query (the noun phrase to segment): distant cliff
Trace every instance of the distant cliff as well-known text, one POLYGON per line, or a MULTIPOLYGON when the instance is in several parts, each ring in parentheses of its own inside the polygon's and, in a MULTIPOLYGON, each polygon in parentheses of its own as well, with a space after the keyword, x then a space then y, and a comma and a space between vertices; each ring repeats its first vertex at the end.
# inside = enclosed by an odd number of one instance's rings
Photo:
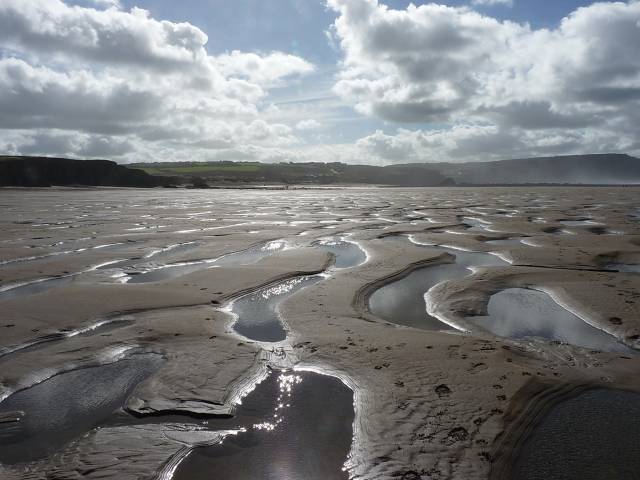
POLYGON ((61 158, 0 156, 0 186, 46 187, 51 186, 68 186, 72 185, 93 186, 144 187, 170 186, 173 182, 172 178, 151 175, 142 170, 128 168, 111 161, 103 160, 76 160, 61 158))
MULTIPOLYGON (((487 162, 418 164, 437 171, 442 175, 451 178, 459 185, 506 185, 529 184, 640 184, 640 159, 624 154, 589 154, 552 157, 543 157, 487 162)), ((416 164, 406 164, 405 168, 415 168, 416 164)))
POLYGON ((411 165, 399 167, 395 166, 349 165, 342 163, 321 163, 317 162, 301 163, 296 162, 275 164, 255 162, 239 162, 224 161, 220 162, 182 162, 144 163, 132 165, 153 174, 172 176, 179 178, 184 182, 188 182, 196 175, 200 182, 215 186, 236 186, 262 184, 320 185, 365 184, 397 186, 412 186, 419 187, 451 185, 452 181, 433 169, 428 164, 411 165))
POLYGON ((385 166, 361 165, 349 165, 341 163, 288 163, 268 164, 256 162, 186 162, 148 163, 124 166, 106 160, 75 160, 60 158, 0 156, 0 186, 27 186, 36 187, 58 185, 116 186, 129 187, 183 186, 196 188, 264 185, 268 184, 287 185, 322 185, 367 184, 414 187, 465 185, 604 184, 640 184, 640 159, 622 154, 583 155, 534 158, 488 162, 450 163, 418 163, 385 166))

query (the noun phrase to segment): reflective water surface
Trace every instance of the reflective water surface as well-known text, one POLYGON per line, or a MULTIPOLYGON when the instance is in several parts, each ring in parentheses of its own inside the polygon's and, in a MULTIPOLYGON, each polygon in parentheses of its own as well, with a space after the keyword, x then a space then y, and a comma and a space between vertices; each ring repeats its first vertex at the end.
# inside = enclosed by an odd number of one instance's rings
POLYGON ((23 412, 19 422, 0 423, 0 463, 8 464, 29 461, 44 457, 60 449, 68 442, 88 431, 106 419, 116 410, 120 408, 137 385, 159 367, 162 360, 159 355, 132 355, 124 360, 102 366, 84 368, 56 375, 34 386, 13 394, 0 403, 0 417, 9 412, 23 412))
POLYGON ((598 225, 598 223, 593 221, 594 220, 586 219, 578 219, 574 220, 561 220, 557 223, 560 223, 567 226, 577 226, 594 225, 598 225))
POLYGON ((606 269, 616 270, 620 272, 631 273, 640 273, 640 264, 629 264, 616 263, 607 265, 606 269))
POLYGON ((236 321, 233 326, 234 330, 247 338, 257 341, 270 342, 277 342, 286 339, 286 331, 283 326, 278 311, 279 304, 287 298, 303 288, 316 283, 324 277, 318 275, 302 276, 284 281, 272 286, 265 287, 237 299, 231 304, 231 311, 236 317, 236 321))
POLYGON ((492 245, 501 246, 512 246, 517 247, 527 245, 523 243, 523 240, 530 237, 513 237, 506 239, 490 240, 485 243, 492 245))
POLYGON ((216 266, 231 266, 248 265, 256 263, 262 259, 286 248, 286 242, 282 241, 274 241, 266 244, 255 246, 248 249, 228 254, 218 258, 164 265, 159 266, 141 274, 133 275, 129 278, 128 283, 143 283, 167 280, 216 266))
POLYGON ((478 218, 470 217, 463 217, 463 223, 469 226, 466 231, 473 232, 483 232, 489 230, 491 223, 487 221, 482 220, 478 218))
POLYGON ((0 300, 4 300, 42 293, 54 288, 67 284, 73 280, 73 276, 67 275, 68 276, 54 277, 34 281, 10 288, 0 292, 0 300))
POLYGON ((370 296, 368 305, 371 313, 389 322, 416 328, 431 330, 440 330, 453 328, 427 313, 424 295, 434 286, 442 282, 460 278, 471 274, 470 267, 509 265, 505 261, 494 255, 486 253, 467 252, 443 247, 429 247, 455 256, 455 263, 450 263, 432 266, 424 267, 414 271, 407 276, 384 286, 377 290, 370 296))
POLYGON ((341 239, 337 240, 332 238, 333 239, 323 239, 313 243, 313 245, 326 251, 333 253, 335 256, 335 262, 334 267, 341 269, 354 267, 362 264, 367 261, 367 256, 365 252, 357 243, 348 241, 341 239))
POLYGON ((488 304, 488 316, 467 317, 471 322, 499 336, 517 339, 525 339, 534 337, 558 341, 597 350, 628 353, 632 350, 607 333, 590 325, 575 315, 559 305, 546 293, 534 290, 514 288, 502 291, 492 296, 488 304))
POLYGON ((521 480, 614 480, 637 480, 640 469, 640 394, 619 390, 598 389, 587 391, 552 408, 530 435, 514 463, 512 477, 521 480))
POLYGON ((278 373, 274 372, 244 399, 238 410, 238 424, 247 431, 226 438, 222 444, 196 448, 178 467, 174 476, 174 480, 249 479, 279 480, 288 479, 323 480, 345 480, 349 477, 342 469, 351 445, 354 414, 353 403, 353 392, 337 378, 310 372, 294 372, 278 373))

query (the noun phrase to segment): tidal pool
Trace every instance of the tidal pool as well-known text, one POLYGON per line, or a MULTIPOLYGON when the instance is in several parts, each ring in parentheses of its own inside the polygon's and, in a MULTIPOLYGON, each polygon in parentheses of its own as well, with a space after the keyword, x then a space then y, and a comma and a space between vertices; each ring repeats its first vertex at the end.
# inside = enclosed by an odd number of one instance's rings
POLYGON ((73 279, 73 275, 64 275, 64 276, 45 278, 36 280, 13 286, 9 286, 4 290, 0 292, 0 300, 14 299, 14 298, 46 292, 50 289, 62 286, 72 281, 73 279))
POLYGON ((233 301, 230 307, 230 311, 236 318, 233 328, 236 332, 252 340, 264 342, 278 342, 286 339, 286 331, 283 326, 278 309, 279 305, 286 299, 303 288, 318 282, 324 278, 320 275, 313 275, 309 276, 299 276, 273 285, 265 287, 243 296, 233 301))
POLYGON ((523 240, 530 237, 511 237, 511 238, 495 240, 490 240, 485 243, 498 246, 520 246, 524 245, 523 240))
POLYGON ((0 403, 0 417, 11 412, 23 412, 18 422, 0 423, 0 463, 11 464, 26 462, 45 457, 60 449, 68 442, 88 431, 107 419, 114 411, 122 407, 137 385, 160 366, 162 359, 158 354, 138 354, 107 365, 83 368, 58 374, 29 388, 14 393, 0 403))
POLYGON ((631 273, 640 273, 640 264, 629 264, 616 263, 607 265, 606 269, 616 270, 620 272, 631 273))
POLYGON ((329 239, 322 239, 315 242, 312 245, 329 252, 335 254, 335 260, 334 267, 340 269, 351 268, 363 264, 367 259, 366 252, 361 248, 359 244, 342 239, 337 239, 331 238, 329 239))
POLYGON ((597 389, 587 391, 573 398, 561 402, 547 413, 526 440, 512 467, 513 477, 522 480, 637 480, 640 467, 640 394, 621 390, 597 389))
MULTIPOLYGON (((178 466, 173 476, 173 480, 248 479, 280 480, 285 479, 328 480, 347 480, 349 475, 342 470, 352 443, 354 413, 353 402, 353 392, 337 378, 310 372, 273 372, 243 400, 237 411, 237 426, 246 430, 236 435, 227 437, 221 444, 195 448, 178 466)), ((211 421, 209 427, 215 426, 216 421, 211 421)))
POLYGON ((567 226, 579 226, 594 225, 598 225, 598 223, 590 219, 579 219, 571 220, 568 219, 564 220, 559 220, 559 222, 557 222, 567 226))
POLYGON ((405 277, 390 283, 375 291, 369 298, 368 304, 370 312, 376 316, 390 322, 415 328, 430 330, 438 330, 451 329, 453 328, 427 313, 424 295, 433 287, 442 282, 460 278, 469 275, 472 267, 509 265, 498 256, 486 253, 469 252, 443 247, 433 246, 434 249, 449 253, 455 256, 455 263, 443 264, 419 268, 405 277))
POLYGON ((98 335, 115 329, 133 324, 134 320, 132 316, 125 315, 116 318, 100 320, 89 325, 73 329, 63 329, 56 332, 50 333, 34 338, 23 343, 0 347, 0 363, 5 357, 18 352, 22 352, 36 349, 52 342, 60 341, 77 336, 85 336, 98 335))
POLYGON ((488 230, 491 225, 491 222, 472 217, 463 217, 464 224, 470 227, 465 231, 478 232, 483 232, 488 230))
POLYGON ((597 350, 624 353, 629 353, 633 350, 621 343, 613 336, 590 325, 580 318, 556 303, 548 294, 534 290, 515 288, 502 291, 490 297, 488 305, 488 316, 467 317, 472 323, 499 336, 523 340, 529 338, 539 338, 561 342, 597 350))
POLYGON ((154 282, 172 279, 191 273, 205 269, 218 266, 231 266, 248 265, 256 263, 262 259, 277 252, 285 249, 287 245, 285 241, 274 241, 268 243, 256 246, 240 251, 228 254, 217 258, 188 262, 184 262, 159 266, 141 274, 131 275, 127 283, 141 283, 154 282))

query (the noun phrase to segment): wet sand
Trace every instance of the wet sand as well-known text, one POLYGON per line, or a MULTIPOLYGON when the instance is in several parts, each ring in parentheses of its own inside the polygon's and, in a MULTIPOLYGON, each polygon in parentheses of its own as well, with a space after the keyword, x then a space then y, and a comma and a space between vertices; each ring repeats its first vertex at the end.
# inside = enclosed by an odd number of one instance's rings
POLYGON ((576 397, 562 402, 553 408, 540 422, 533 434, 516 459, 514 469, 515 478, 526 480, 554 478, 560 480, 594 480, 604 478, 623 480, 630 480, 637 478, 640 467, 640 394, 618 390, 595 389, 584 392, 576 397))
MULTIPOLYGON (((0 421, 0 444, 24 442, 24 446, 0 458, 0 478, 11 480, 58 478, 197 478, 219 468, 228 469, 228 478, 243 477, 247 462, 235 461, 255 452, 258 477, 284 459, 288 470, 307 477, 317 469, 328 479, 344 463, 336 475, 369 479, 486 479, 500 464, 507 476, 535 460, 514 455, 526 441, 547 435, 537 421, 568 398, 554 393, 576 388, 640 392, 640 360, 633 350, 640 348, 640 277, 633 267, 640 262, 639 188, 503 188, 395 189, 356 188, 325 191, 185 191, 101 189, 1 189, 0 247, 0 421), (493 331, 480 321, 493 313, 492 299, 511 288, 547 292, 577 325, 613 341, 621 350, 602 348, 568 337, 521 333, 517 317, 510 330, 493 331), (243 409, 258 385, 268 386, 270 369, 295 369, 319 373, 329 384, 305 392, 292 424, 304 434, 303 445, 318 445, 296 450, 295 435, 230 434, 232 430, 260 423, 243 409), (72 433, 57 442, 55 454, 41 445, 52 442, 38 400, 52 395, 42 393, 63 379, 79 377, 96 371, 85 384, 95 397, 78 388, 62 389, 62 405, 46 404, 72 433), (107 372, 143 354, 163 359, 156 369, 122 377, 125 386, 113 397, 114 376, 107 372), (65 394, 96 402, 73 422, 64 421, 65 408, 75 405, 65 394), (372 309, 376 294, 422 272, 427 276, 406 289, 402 286, 372 309), (317 278, 286 296, 262 294, 297 278, 317 278), (269 323, 271 338, 240 327, 269 323), (341 418, 323 437, 314 435, 315 428, 341 418), (425 328, 417 323, 431 318, 450 328, 425 328), (34 427, 41 435, 15 434, 17 425, 34 427), (261 249, 272 242, 285 242, 286 248, 261 249), (451 264, 455 275, 437 275, 451 264), (404 241, 389 241, 389 237, 404 235, 404 241), (22 456, 28 447, 39 454, 22 456), (397 302, 408 291, 411 299, 397 302)), ((544 310, 552 326, 563 325, 561 315, 544 310)), ((636 465, 622 453, 616 465, 636 465)), ((278 397, 260 393, 264 406, 278 397)), ((582 432, 566 430, 567 441, 582 432)))

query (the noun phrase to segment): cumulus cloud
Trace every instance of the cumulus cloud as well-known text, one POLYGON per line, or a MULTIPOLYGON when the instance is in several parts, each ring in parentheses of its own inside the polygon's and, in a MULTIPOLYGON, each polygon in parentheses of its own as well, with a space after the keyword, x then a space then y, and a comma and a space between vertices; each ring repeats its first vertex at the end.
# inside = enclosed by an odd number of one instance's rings
POLYGON ((76 133, 31 130, 27 132, 15 132, 7 137, 3 143, 0 139, 0 144, 9 154, 40 155, 57 155, 75 157, 108 158, 120 157, 135 150, 135 146, 128 140, 105 136, 76 133))
MULTIPOLYGON (((482 5, 511 3, 504 0, 472 0, 463 8, 429 3, 396 11, 375 0, 325 0, 338 16, 325 32, 341 58, 331 97, 312 62, 286 52, 230 51, 214 55, 207 50, 208 34, 192 24, 158 19, 139 7, 125 11, 118 0, 0 0, 0 146, 5 152, 114 157, 123 161, 186 160, 340 161, 386 163, 413 161, 478 160, 547 154, 617 151, 640 154, 640 54, 640 1, 603 2, 576 9, 555 27, 536 29, 527 24, 500 20, 478 11, 482 5), (335 121, 354 120, 348 106, 385 127, 344 146, 334 140, 349 129, 337 132, 335 121), (274 97, 285 98, 281 89, 299 84, 308 74, 311 87, 322 84, 322 99, 330 98, 330 115, 315 101, 272 103, 274 97)), ((296 88, 295 98, 306 89, 296 88)))
POLYGON ((489 6, 502 5, 510 7, 514 6, 513 5, 513 0, 472 0, 471 4, 477 6, 489 6))
MULTIPOLYGON (((474 142, 478 152, 514 155, 536 145, 552 148, 552 143, 542 139, 564 137, 566 142, 555 142, 563 148, 575 144, 576 134, 589 142, 581 147, 596 150, 604 138, 606 145, 624 149, 638 143, 637 112, 640 106, 640 59, 636 46, 640 44, 640 1, 598 3, 575 10, 554 29, 533 29, 529 25, 495 19, 466 7, 451 7, 437 4, 411 5, 404 10, 391 9, 375 0, 328 0, 328 5, 339 14, 332 31, 345 55, 334 91, 362 113, 390 122, 449 125, 441 134, 450 136, 456 145, 449 153, 463 156, 474 142), (460 126, 481 125, 495 130, 495 137, 460 138, 460 126)), ((391 160, 408 143, 405 131, 397 135, 399 143, 377 133, 362 140, 361 146, 374 149, 391 160)), ((476 4, 498 3, 485 0, 476 4)), ((420 130, 416 135, 430 135, 420 130)), ((433 158, 441 154, 434 150, 433 158)))
POLYGON ((116 1, 93 0, 86 5, 71 5, 59 0, 6 0, 0 3, 0 45, 4 48, 0 61, 0 135, 5 137, 3 146, 27 153, 67 154, 81 156, 124 156, 128 159, 147 160, 171 160, 160 155, 182 151, 181 158, 195 156, 206 157, 208 151, 233 150, 248 143, 257 153, 299 143, 291 126, 270 121, 264 113, 270 88, 284 85, 293 77, 311 73, 315 67, 303 58, 281 52, 258 53, 234 51, 219 55, 210 55, 206 50, 207 34, 189 23, 178 23, 154 19, 148 11, 137 8, 125 12, 116 1))
POLYGON ((298 130, 316 130, 322 127, 321 123, 314 119, 306 119, 308 120, 303 120, 297 123, 296 128, 298 130))
POLYGON ((495 126, 469 125, 458 125, 447 129, 419 130, 398 129, 394 134, 386 134, 379 130, 357 141, 355 156, 359 158, 365 157, 374 163, 384 164, 421 162, 476 161, 576 153, 583 152, 585 148, 592 153, 604 153, 614 151, 624 151, 633 147, 631 139, 617 136, 599 130, 585 129, 568 131, 564 130, 543 131, 539 130, 525 131, 517 129, 506 129, 495 126))
POLYGON ((314 70, 314 66, 302 58, 280 52, 274 52, 265 56, 261 56, 253 53, 245 53, 238 51, 234 51, 229 54, 221 55, 214 58, 214 63, 224 75, 242 78, 263 85, 271 85, 276 84, 282 79, 290 76, 310 73, 314 70))

